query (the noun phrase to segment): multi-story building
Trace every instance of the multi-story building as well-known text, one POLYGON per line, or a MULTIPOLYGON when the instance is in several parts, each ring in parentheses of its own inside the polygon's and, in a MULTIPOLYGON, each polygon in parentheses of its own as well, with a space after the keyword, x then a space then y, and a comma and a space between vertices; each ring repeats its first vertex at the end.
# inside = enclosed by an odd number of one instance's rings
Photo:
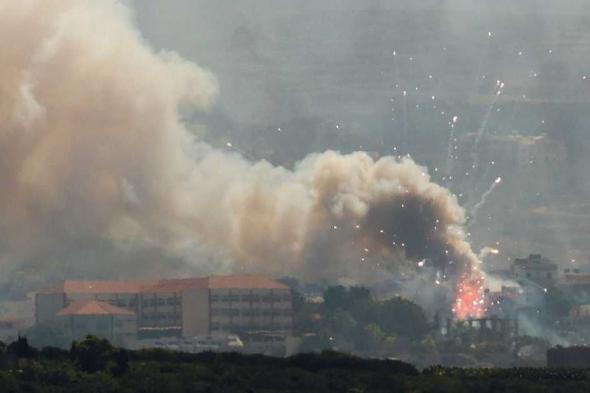
POLYGON ((558 276, 558 266, 554 263, 538 254, 532 254, 527 258, 519 258, 515 259, 511 267, 511 271, 515 279, 520 282, 530 283, 534 283, 540 286, 552 286, 557 282, 558 276))
POLYGON ((35 319, 37 323, 52 319, 64 308, 75 302, 83 300, 95 300, 128 310, 136 314, 138 337, 178 336, 189 337, 220 333, 234 333, 246 336, 257 335, 286 337, 291 334, 292 322, 292 312, 291 293, 289 287, 267 278, 258 276, 213 276, 203 278, 171 279, 144 281, 66 281, 56 286, 37 293, 35 299, 35 319))

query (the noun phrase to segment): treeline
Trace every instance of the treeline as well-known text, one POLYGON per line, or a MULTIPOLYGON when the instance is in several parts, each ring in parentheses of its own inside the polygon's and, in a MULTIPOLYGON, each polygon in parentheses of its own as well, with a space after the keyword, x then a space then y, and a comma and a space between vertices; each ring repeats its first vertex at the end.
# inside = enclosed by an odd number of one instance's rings
POLYGON ((130 351, 113 347, 108 341, 94 337, 89 337, 73 344, 69 350, 47 347, 40 350, 31 347, 25 337, 13 343, 0 346, 0 392, 83 392, 87 393, 132 392, 209 392, 247 393, 264 392, 344 392, 348 393, 373 392, 451 393, 473 392, 590 392, 590 372, 585 370, 530 369, 469 369, 430 367, 420 372, 412 365, 399 361, 361 358, 328 350, 320 354, 301 354, 285 358, 275 358, 266 356, 208 352, 193 354, 157 349, 130 351))
POLYGON ((313 303, 307 302, 297 295, 296 282, 286 281, 294 290, 295 331, 297 335, 306 336, 299 349, 302 353, 332 349, 359 354, 365 356, 390 356, 401 351, 432 351, 435 344, 431 336, 434 329, 431 322, 427 320, 424 310, 418 305, 403 297, 395 297, 385 300, 378 300, 373 297, 369 289, 365 287, 330 286, 323 293, 323 303, 313 303))

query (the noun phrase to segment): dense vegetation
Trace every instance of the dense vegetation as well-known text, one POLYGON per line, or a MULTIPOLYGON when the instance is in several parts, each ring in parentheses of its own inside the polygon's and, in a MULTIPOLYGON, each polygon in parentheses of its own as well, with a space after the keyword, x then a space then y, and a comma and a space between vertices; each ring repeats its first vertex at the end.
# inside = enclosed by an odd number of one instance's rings
POLYGON ((0 344, 0 384, 2 392, 101 392, 212 392, 355 392, 453 392, 585 392, 590 390, 590 371, 578 370, 524 369, 468 369, 431 367, 420 372, 411 365, 398 361, 360 358, 340 353, 328 351, 318 354, 301 354, 286 358, 274 358, 265 356, 207 352, 194 354, 157 350, 128 351, 112 347, 106 340, 90 337, 82 341, 74 343, 69 351, 49 347, 39 350, 30 347, 26 339, 22 338, 8 346, 0 344))
POLYGON ((290 285, 294 292, 295 335, 305 336, 299 351, 306 352, 334 349, 366 356, 390 356, 403 350, 412 349, 413 351, 430 350, 433 341, 430 335, 433 331, 433 327, 426 317, 421 307, 405 298, 395 297, 385 300, 378 300, 373 297, 369 289, 365 287, 330 286, 322 294, 324 302, 316 304, 307 302, 298 294, 296 281, 285 280, 286 284, 290 285))

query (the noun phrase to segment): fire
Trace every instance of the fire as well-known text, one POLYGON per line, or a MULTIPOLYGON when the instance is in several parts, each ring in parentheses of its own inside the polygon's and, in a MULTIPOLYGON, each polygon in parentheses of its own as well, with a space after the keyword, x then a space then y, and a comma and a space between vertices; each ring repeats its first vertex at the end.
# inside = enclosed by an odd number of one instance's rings
POLYGON ((480 276, 463 275, 457 284, 453 312, 457 319, 462 320, 469 318, 481 318, 485 313, 485 303, 483 289, 483 278, 480 276))

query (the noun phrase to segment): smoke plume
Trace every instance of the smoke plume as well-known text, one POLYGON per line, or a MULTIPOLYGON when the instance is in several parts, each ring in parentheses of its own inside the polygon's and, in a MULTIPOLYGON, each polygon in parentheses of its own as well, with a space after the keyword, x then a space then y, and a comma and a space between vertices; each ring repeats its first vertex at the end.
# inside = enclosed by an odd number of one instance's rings
MULTIPOLYGON (((3 266, 15 269, 44 255, 65 256, 78 246, 78 238, 118 248, 154 249, 192 264, 207 264, 211 257, 199 259, 201 250, 219 250, 227 270, 329 277, 368 270, 367 261, 373 256, 390 255, 392 261, 420 261, 425 259, 442 271, 456 276, 478 270, 478 260, 463 235, 464 212, 448 189, 431 182, 426 170, 408 158, 383 157, 377 160, 362 152, 345 155, 330 151, 305 157, 292 171, 263 162, 251 162, 234 153, 217 150, 196 139, 185 119, 192 113, 208 109, 219 90, 212 74, 172 52, 154 52, 133 27, 131 12, 117 1, 63 0, 4 0, 0 5, 0 38, 3 51, 0 63, 0 254, 3 266)), ((61 266, 40 263, 38 268, 55 269, 61 266)), ((118 259, 110 265, 123 267, 127 261, 118 259)), ((89 261, 83 257, 78 260, 81 267, 89 261)))

